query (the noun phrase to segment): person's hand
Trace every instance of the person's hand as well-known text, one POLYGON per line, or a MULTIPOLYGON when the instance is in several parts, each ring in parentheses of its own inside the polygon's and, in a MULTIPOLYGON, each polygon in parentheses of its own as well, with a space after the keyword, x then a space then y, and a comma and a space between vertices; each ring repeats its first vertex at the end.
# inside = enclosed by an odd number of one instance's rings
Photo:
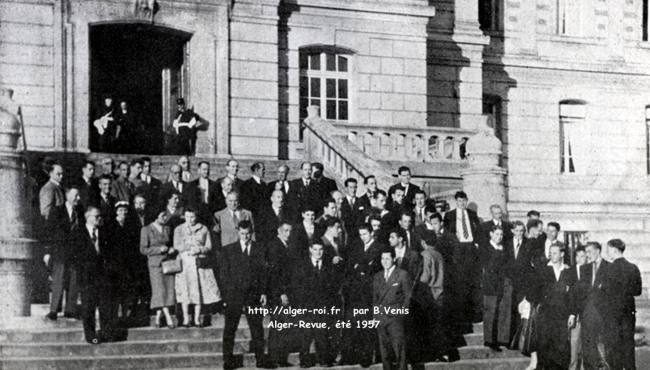
POLYGON ((343 260, 341 257, 337 256, 334 256, 332 260, 333 264, 337 264, 343 260))
POLYGON ((568 319, 567 326, 569 329, 574 328, 576 323, 576 319, 575 315, 570 315, 568 319))
POLYGON ((191 247, 190 249, 190 253, 193 255, 198 255, 200 252, 198 247, 191 247))
POLYGON ((281 299, 281 303, 284 307, 285 306, 289 305, 289 300, 287 295, 286 294, 282 294, 280 297, 281 299))
POLYGON ((43 261, 46 266, 50 265, 49 264, 50 258, 51 258, 50 254, 45 254, 43 257, 43 261))
POLYGON ((169 254, 173 254, 177 251, 172 247, 168 249, 167 253, 169 254))
POLYGON ((266 294, 262 294, 260 298, 260 303, 262 306, 266 306, 267 302, 267 299, 266 294))
POLYGON ((161 253, 165 253, 170 249, 166 246, 162 246, 161 249, 161 253))

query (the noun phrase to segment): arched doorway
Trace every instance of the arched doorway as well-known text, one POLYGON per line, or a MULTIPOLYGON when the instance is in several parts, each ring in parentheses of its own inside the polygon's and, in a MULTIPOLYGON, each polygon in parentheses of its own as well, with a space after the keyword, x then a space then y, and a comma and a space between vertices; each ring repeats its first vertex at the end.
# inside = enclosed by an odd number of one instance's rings
POLYGON ((176 98, 188 96, 187 43, 192 34, 164 27, 141 23, 99 24, 90 26, 90 127, 89 144, 92 151, 104 151, 151 154, 163 154, 165 150, 165 134, 169 132, 176 108, 176 98), (121 102, 126 102, 131 117, 124 126, 122 138, 108 147, 99 145, 99 133, 92 122, 103 114, 104 99, 106 95, 112 95, 115 115, 119 116, 121 102))

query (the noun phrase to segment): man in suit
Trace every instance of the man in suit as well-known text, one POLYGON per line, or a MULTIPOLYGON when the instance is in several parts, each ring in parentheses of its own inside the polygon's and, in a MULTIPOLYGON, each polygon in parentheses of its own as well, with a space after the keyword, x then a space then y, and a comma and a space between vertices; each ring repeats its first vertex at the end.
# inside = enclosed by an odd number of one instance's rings
POLYGON ((288 179, 288 175, 290 171, 289 166, 284 164, 279 166, 277 171, 278 175, 276 180, 268 184, 268 193, 270 194, 276 190, 281 190, 285 196, 289 193, 290 187, 288 179))
MULTIPOLYGON (((219 243, 219 247, 226 246, 237 242, 241 235, 238 226, 241 221, 246 221, 253 226, 253 218, 251 212, 240 207, 239 198, 239 193, 232 191, 226 196, 226 208, 214 213, 212 231, 216 239, 219 243)), ((253 229, 250 229, 251 235, 253 235, 253 229)))
POLYGON ((503 211, 500 205, 495 204, 490 206, 490 211, 492 219, 488 221, 481 223, 479 227, 479 245, 484 245, 489 242, 489 232, 493 225, 500 226, 504 232, 504 236, 503 240, 504 244, 508 242, 512 237, 512 228, 509 222, 505 221, 503 211))
POLYGON ((240 191, 244 181, 237 177, 239 170, 239 165, 237 160, 229 159, 226 165, 226 176, 222 177, 223 178, 218 179, 218 184, 226 177, 230 178, 232 181, 232 190, 236 191, 240 191))
POLYGON ((119 176, 112 182, 111 187, 111 195, 118 201, 123 201, 130 202, 131 195, 131 186, 128 178, 129 170, 129 166, 127 162, 123 161, 118 164, 119 176))
POLYGON ((345 196, 342 201, 340 213, 341 218, 349 235, 357 235, 357 227, 365 223, 364 219, 366 207, 363 203, 357 196, 357 190, 358 184, 356 179, 352 178, 345 179, 345 196))
MULTIPOLYGON (((291 213, 297 215, 306 207, 319 211, 322 203, 320 196, 320 190, 311 177, 312 175, 312 165, 308 162, 303 162, 301 165, 302 177, 298 179, 290 180, 289 191, 287 195, 287 203, 292 209, 291 213)), ((300 220, 296 218, 295 222, 299 222, 300 220)))
POLYGON ((75 253, 75 260, 79 273, 79 281, 81 288, 82 316, 85 340, 89 343, 94 344, 112 340, 114 323, 113 310, 113 282, 115 277, 116 265, 114 253, 109 249, 108 236, 100 226, 102 216, 98 208, 89 207, 85 214, 85 225, 81 227, 74 233, 73 242, 75 253), (99 309, 99 320, 102 331, 101 336, 97 334, 95 329, 96 325, 95 314, 95 309, 99 309))
POLYGON ((408 204, 405 198, 405 191, 400 188, 396 188, 390 197, 387 207, 391 212, 398 214, 404 211, 411 211, 413 204, 408 204))
POLYGON ((145 191, 144 193, 147 204, 151 207, 156 207, 160 194, 162 183, 161 181, 151 175, 151 157, 141 157, 142 167, 142 172, 140 176, 143 183, 145 187, 145 191))
POLYGON ((610 315, 604 320, 609 329, 607 355, 607 361, 613 369, 635 370, 635 343, 634 338, 636 319, 635 297, 640 296, 642 292, 642 282, 640 272, 637 266, 626 260, 623 256, 626 246, 621 239, 612 239, 607 242, 608 255, 613 259, 609 269, 609 278, 605 286, 605 292, 609 301, 610 315))
POLYGON ((324 168, 323 164, 319 162, 314 162, 316 163, 312 163, 312 174, 313 180, 319 189, 320 199, 323 200, 330 198, 332 196, 332 192, 338 190, 338 186, 334 180, 324 176, 324 168))
POLYGON ((443 315, 444 282, 445 270, 443 256, 437 249, 437 237, 430 234, 428 238, 422 240, 423 249, 421 253, 422 261, 422 272, 413 290, 413 303, 414 311, 412 315, 415 325, 414 335, 420 334, 419 338, 425 338, 417 341, 415 351, 417 362, 427 362, 442 359, 448 352, 445 339, 446 334, 441 323, 445 322, 443 315), (418 315, 421 319, 417 319, 418 315))
MULTIPOLYGON (((284 220, 276 222, 276 237, 268 240, 266 260, 268 264, 268 270, 267 274, 269 283, 268 288, 268 299, 270 307, 283 306, 287 306, 291 304, 289 300, 291 279, 291 274, 295 264, 293 250, 289 244, 290 235, 292 231, 292 226, 288 221, 284 220)), ((268 343, 269 349, 269 356, 273 365, 280 367, 289 367, 294 366, 288 362, 290 333, 294 332, 291 330, 284 329, 282 330, 270 330, 268 343)), ((283 323, 287 322, 289 318, 285 315, 280 314, 272 316, 272 320, 283 323)), ((283 194, 279 189, 273 193, 283 194)))
POLYGON ((374 206, 372 201, 375 195, 378 190, 376 177, 373 175, 369 175, 364 178, 364 182, 365 192, 360 198, 361 203, 365 209, 369 209, 374 206))
POLYGON ((401 166, 398 170, 398 174, 400 182, 390 187, 388 193, 389 198, 392 199, 392 195, 394 194, 396 189, 400 189, 404 191, 404 203, 408 205, 412 205, 416 192, 421 189, 416 185, 410 183, 411 177, 411 172, 409 168, 405 166, 401 166))
POLYGON ((99 193, 95 199, 91 203, 92 206, 99 209, 101 214, 103 218, 107 219, 111 218, 114 212, 114 206, 117 201, 115 197, 111 194, 112 182, 112 178, 110 175, 102 174, 98 180, 99 193))
POLYGON ((458 317, 466 322, 479 322, 482 318, 482 297, 480 289, 480 267, 478 261, 478 244, 479 221, 475 212, 471 210, 467 209, 468 199, 467 194, 462 191, 458 191, 455 195, 456 205, 456 209, 446 212, 444 218, 444 223, 445 229, 451 233, 455 234, 459 242, 455 259, 457 263, 458 278, 457 282, 459 295, 458 309, 463 311, 463 317, 458 317))
POLYGON ((112 158, 103 158, 100 163, 101 167, 101 171, 100 175, 107 175, 111 177, 111 179, 115 179, 115 163, 112 158))
POLYGON ((525 231, 525 226, 522 222, 517 220, 511 224, 511 232, 513 236, 511 239, 504 242, 504 248, 508 256, 510 263, 507 274, 512 283, 513 290, 512 295, 514 299, 512 307, 512 333, 514 336, 514 331, 519 327, 520 317, 518 309, 519 304, 526 298, 533 278, 532 260, 533 256, 531 246, 524 237, 525 231))
POLYGON ((193 208, 198 210, 200 222, 206 225, 210 225, 213 213, 220 210, 216 208, 217 198, 219 197, 220 193, 219 185, 210 179, 210 164, 206 161, 201 161, 198 165, 198 171, 199 177, 195 180, 189 183, 187 187, 187 195, 188 205, 193 208))
POLYGON ((256 162, 251 165, 251 169, 252 177, 243 182, 241 189, 241 198, 242 206, 252 212, 253 216, 258 216, 261 208, 262 208, 268 204, 267 185, 264 181, 265 171, 265 165, 261 162, 256 162))
MULTIPOLYGON (((155 212, 152 212, 151 207, 150 207, 144 194, 138 192, 133 198, 133 220, 136 224, 139 229, 149 224, 154 221, 156 217, 155 212)), ((138 231, 138 235, 140 234, 138 231)))
POLYGON ((412 209, 414 217, 414 226, 417 227, 425 223, 427 219, 426 214, 427 201, 425 191, 419 190, 415 192, 413 203, 413 209, 412 209))
POLYGON ((375 274, 373 282, 373 306, 378 308, 379 312, 375 311, 374 319, 380 321, 377 329, 381 356, 384 369, 407 370, 406 347, 405 320, 410 304, 412 289, 412 282, 408 273, 395 265, 396 254, 394 249, 384 249, 381 253, 380 261, 383 269, 375 274))
POLYGON ((337 218, 337 214, 336 201, 332 198, 328 198, 322 202, 322 208, 321 215, 315 220, 316 232, 316 237, 319 238, 325 233, 327 221, 334 218, 337 218))
POLYGON ((51 210, 55 207, 60 206, 65 202, 65 195, 61 183, 63 179, 63 167, 57 163, 51 163, 46 169, 50 179, 44 184, 40 190, 39 195, 40 213, 43 218, 47 221, 49 218, 51 210))
POLYGON ((53 208, 47 223, 48 234, 52 236, 52 244, 47 244, 44 259, 45 265, 50 267, 52 280, 50 310, 46 317, 50 320, 56 320, 59 307, 62 302, 64 289, 66 294, 64 317, 69 318, 77 318, 77 299, 79 292, 77 267, 73 265, 74 250, 72 250, 72 236, 83 223, 82 218, 83 211, 79 204, 80 199, 78 189, 73 187, 67 189, 65 195, 66 200, 64 204, 53 208))
POLYGON ((181 200, 185 202, 187 190, 187 183, 181 179, 181 175, 182 171, 180 165, 175 164, 170 167, 170 173, 168 181, 162 184, 160 190, 159 203, 161 207, 166 206, 166 202, 169 197, 170 193, 177 193, 181 195, 181 200))
POLYGON ((408 272, 412 282, 415 282, 420 276, 422 269, 422 262, 420 253, 413 249, 408 249, 405 242, 406 234, 404 230, 399 228, 389 231, 388 236, 388 245, 395 250, 395 265, 400 268, 408 272))
MULTIPOLYGON (((576 315, 575 319, 574 326, 569 328, 570 330, 570 345, 571 349, 570 358, 569 370, 581 370, 583 361, 582 358, 581 322, 579 315, 576 315)), ((573 278, 576 282, 580 280, 580 275, 581 267, 586 264, 587 259, 585 249, 583 245, 578 245, 575 250, 575 265, 572 271, 576 274, 573 278)))
POLYGON ((547 224, 546 233, 546 238, 544 244, 544 256, 546 259, 550 259, 550 247, 555 244, 564 244, 558 240, 559 234, 561 227, 559 223, 554 221, 547 224))
POLYGON ((97 180, 94 175, 95 173, 95 163, 87 159, 81 169, 81 176, 78 180, 75 185, 79 191, 79 205, 85 209, 89 206, 93 199, 95 199, 99 190, 97 180))
POLYGON ((273 240, 277 232, 277 226, 280 221, 288 221, 291 219, 284 205, 284 193, 280 190, 274 190, 270 197, 271 204, 263 207, 257 217, 254 216, 254 220, 257 225, 256 236, 258 241, 264 244, 273 240))
POLYGON ((230 192, 235 191, 233 187, 233 180, 227 176, 222 178, 219 184, 221 190, 215 202, 215 206, 218 210, 226 208, 226 197, 230 192))
MULTIPOLYGON (((383 248, 373 237, 372 228, 369 224, 365 223, 358 226, 358 236, 350 245, 347 261, 346 275, 343 284, 343 295, 345 303, 345 320, 372 320, 373 313, 370 309, 372 305, 372 291, 373 277, 381 268, 380 253, 383 248), (363 313, 362 309, 369 309, 363 313), (354 315, 356 309, 358 314, 354 315)), ((341 361, 343 365, 359 364, 363 367, 369 367, 372 363, 373 355, 377 342, 376 331, 354 327, 343 330, 342 341, 342 357, 341 361)))
POLYGON ((596 242, 588 242, 585 248, 589 263, 580 267, 580 278, 572 296, 572 313, 569 318, 568 326, 573 328, 577 315, 581 321, 581 336, 583 347, 583 366, 585 370, 598 369, 606 360, 605 346, 606 344, 605 320, 609 319, 609 301, 606 291, 609 277, 610 278, 609 263, 601 257, 602 246, 596 242))
POLYGON ((177 163, 180 167, 181 171, 180 176, 180 180, 184 181, 184 182, 188 183, 192 180, 194 176, 191 171, 191 164, 188 156, 184 155, 180 157, 179 158, 177 163))
POLYGON ((400 228, 404 230, 405 236, 404 241, 407 249, 414 250, 419 253, 422 249, 421 240, 418 234, 413 231, 412 224, 412 213, 407 211, 402 211, 399 215, 399 219, 398 224, 400 228))
POLYGON ((263 315, 252 313, 250 308, 267 305, 267 295, 265 258, 266 252, 263 246, 253 241, 253 224, 247 220, 243 220, 237 226, 238 240, 223 247, 220 266, 221 286, 225 309, 225 324, 223 336, 224 369, 234 369, 233 356, 234 340, 242 312, 244 310, 251 335, 251 351, 255 353, 257 367, 263 367, 264 343, 264 333, 262 323, 263 315))
POLYGON ((316 225, 314 224, 315 214, 315 209, 307 206, 301 211, 302 222, 294 224, 291 235, 291 244, 295 250, 295 254, 301 258, 306 258, 309 252, 308 247, 315 241, 319 240, 316 231, 316 225))
MULTIPOLYGON (((324 247, 319 241, 315 241, 309 248, 308 256, 300 258, 297 262, 291 278, 291 290, 292 294, 289 298, 292 303, 296 307, 311 309, 326 307, 331 307, 336 300, 336 287, 333 268, 330 262, 324 258, 324 247)), ((321 328, 301 328, 300 367, 310 367, 314 365, 309 359, 309 352, 312 342, 315 342, 317 357, 321 366, 330 367, 335 359, 331 352, 328 330, 321 328)), ((332 319, 329 315, 318 314, 314 313, 301 317, 304 322, 323 323, 331 323, 332 319)))

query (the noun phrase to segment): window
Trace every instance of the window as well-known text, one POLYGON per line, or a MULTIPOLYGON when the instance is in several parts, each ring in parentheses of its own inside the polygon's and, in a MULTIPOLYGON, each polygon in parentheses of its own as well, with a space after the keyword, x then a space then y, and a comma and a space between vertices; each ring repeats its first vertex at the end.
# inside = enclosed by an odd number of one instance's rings
POLYGON ((560 35, 575 36, 580 36, 582 31, 582 13, 581 4, 582 0, 557 0, 557 6, 558 12, 557 16, 558 22, 557 21, 558 27, 557 33, 560 35))
POLYGON ((642 15, 642 40, 644 41, 648 41, 649 29, 648 30, 649 24, 648 20, 649 14, 649 8, 650 4, 649 0, 643 0, 642 15))
POLYGON ((323 50, 322 48, 317 50, 305 49, 300 52, 300 112, 301 120, 307 117, 307 106, 315 105, 320 107, 322 117, 328 120, 341 121, 347 121, 349 116, 349 92, 350 70, 350 56, 334 49, 323 50))
POLYGON ((479 18, 480 28, 485 31, 497 31, 501 29, 500 14, 501 9, 500 2, 501 0, 479 0, 479 18))
POLYGON ((483 114, 484 114, 492 118, 488 120, 488 122, 494 130, 495 135, 502 143, 504 142, 503 131, 501 102, 501 98, 499 96, 491 95, 483 95, 483 114))
POLYGON ((585 127, 586 105, 581 101, 565 101, 560 103, 560 112, 559 116, 560 126, 560 155, 561 159, 560 168, 562 173, 569 173, 584 172, 587 167, 589 139, 585 127))

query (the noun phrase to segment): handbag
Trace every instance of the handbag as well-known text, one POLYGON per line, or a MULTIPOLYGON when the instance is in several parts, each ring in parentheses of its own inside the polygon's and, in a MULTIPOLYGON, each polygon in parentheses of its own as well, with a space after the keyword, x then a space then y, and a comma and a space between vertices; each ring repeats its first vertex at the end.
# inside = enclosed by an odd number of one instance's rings
POLYGON ((196 264, 197 268, 203 269, 207 269, 211 268, 210 259, 207 255, 203 254, 200 254, 196 256, 196 264))
POLYGON ((173 259, 167 259, 162 261, 161 265, 163 274, 167 274, 167 275, 180 273, 182 270, 182 263, 180 258, 175 258, 173 259))

